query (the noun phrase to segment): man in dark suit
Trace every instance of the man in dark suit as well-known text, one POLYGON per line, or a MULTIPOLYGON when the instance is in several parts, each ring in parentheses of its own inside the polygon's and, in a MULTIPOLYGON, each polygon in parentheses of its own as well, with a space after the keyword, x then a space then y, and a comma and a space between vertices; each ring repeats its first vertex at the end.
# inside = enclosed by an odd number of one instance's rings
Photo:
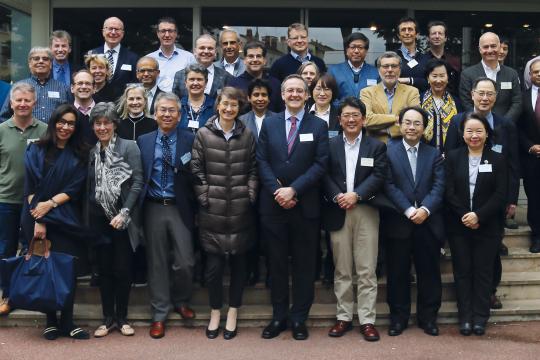
MULTIPOLYGON (((195 44, 194 54, 197 62, 208 70, 208 79, 204 93, 216 99, 218 93, 232 77, 227 71, 214 65, 214 61, 216 56, 216 41, 214 37, 208 34, 203 34, 198 37, 195 44)), ((185 69, 184 69, 177 72, 174 77, 173 89, 172 90, 180 99, 188 94, 185 84, 185 69)))
POLYGON ((141 151, 144 174, 144 187, 141 193, 144 215, 144 224, 148 262, 148 280, 152 313, 152 322, 150 333, 151 338, 161 338, 166 334, 164 325, 171 307, 185 319, 194 319, 195 313, 188 305, 192 292, 192 271, 194 264, 192 233, 194 225, 194 196, 189 167, 194 136, 190 131, 177 127, 180 116, 179 100, 173 93, 161 93, 156 100, 156 119, 159 130, 140 136, 137 142, 141 151))
POLYGON ((478 77, 486 77, 496 82, 497 99, 494 105, 493 112, 500 116, 516 122, 521 112, 521 95, 519 77, 516 71, 507 66, 499 64, 498 59, 500 44, 499 37, 494 33, 490 32, 486 32, 479 38, 479 49, 482 59, 480 63, 469 67, 462 71, 459 87, 459 95, 463 106, 466 111, 472 111, 474 105, 470 95, 473 83, 478 77))
POLYGON ((225 29, 220 33, 219 40, 221 48, 222 59, 213 63, 216 67, 224 69, 232 76, 237 77, 245 71, 245 65, 242 58, 240 56, 240 51, 242 43, 238 34, 235 30, 229 29, 225 29))
POLYGON ((298 75, 292 74, 282 82, 282 97, 286 106, 286 111, 265 119, 260 134, 257 149, 257 158, 262 187, 259 202, 262 228, 267 246, 271 279, 271 294, 273 309, 272 320, 262 333, 263 338, 268 339, 278 336, 287 326, 287 317, 291 320, 293 337, 297 340, 307 339, 308 333, 305 323, 314 297, 314 288, 317 245, 320 234, 320 181, 326 170, 328 157, 328 129, 325 121, 306 112, 304 107, 309 95, 306 82, 298 75), (289 312, 289 281, 288 260, 289 248, 292 259, 292 306, 289 312))
POLYGON ((399 124, 403 139, 390 144, 387 151, 389 169, 385 189, 386 194, 397 210, 385 214, 382 220, 386 235, 387 267, 387 300, 390 310, 390 325, 388 331, 389 336, 398 336, 407 327, 411 309, 410 278, 411 256, 413 259, 417 276, 417 324, 426 334, 437 336, 439 332, 436 321, 442 294, 440 269, 439 265, 441 241, 444 237, 443 220, 441 211, 444 194, 444 171, 442 157, 438 150, 420 141, 428 121, 429 115, 419 107, 406 107, 399 114, 399 124))
POLYGON ((160 93, 164 91, 158 87, 157 80, 160 73, 158 61, 151 57, 146 56, 139 59, 137 63, 137 67, 136 71, 137 75, 137 79, 143 84, 147 98, 147 108, 150 115, 154 116, 154 107, 155 101, 160 93))
POLYGON ((339 105, 338 114, 343 135, 334 137, 329 141, 329 169, 324 178, 324 191, 326 200, 323 204, 323 228, 330 232, 335 267, 334 278, 334 290, 337 300, 337 321, 328 334, 332 337, 339 337, 351 329, 354 312, 353 279, 357 279, 357 307, 361 333, 367 341, 379 341, 379 334, 375 327, 377 288, 376 268, 378 248, 379 220, 379 210, 367 203, 383 188, 386 171, 386 145, 372 137, 367 137, 362 129, 366 113, 365 105, 356 97, 346 97, 339 105))
POLYGON ((416 20, 410 17, 405 17, 400 19, 397 26, 397 35, 401 43, 401 47, 395 51, 401 58, 401 77, 398 79, 400 83, 416 87, 421 92, 427 90, 428 86, 425 74, 425 66, 430 57, 420 52, 417 48, 417 37, 419 34, 418 24, 416 20))
POLYGON ((136 73, 136 64, 138 59, 137 55, 125 47, 120 44, 124 36, 124 24, 119 18, 111 17, 104 21, 102 32, 105 41, 104 45, 91 50, 87 53, 92 54, 103 54, 108 59, 112 72, 112 76, 109 82, 115 90, 113 98, 118 98, 123 92, 127 83, 137 82, 136 73))
POLYGON ((531 63, 530 68, 530 76, 532 84, 531 88, 523 93, 523 112, 517 124, 518 130, 521 160, 523 174, 524 186, 528 201, 527 214, 527 220, 531 229, 531 241, 530 252, 535 253, 540 253, 540 190, 538 186, 538 180, 540 177, 540 96, 539 92, 540 82, 540 58, 531 63))
POLYGON ((270 85, 267 81, 259 79, 254 79, 247 87, 248 100, 251 106, 251 111, 243 115, 239 118, 253 134, 257 142, 265 117, 272 117, 275 113, 268 110, 270 102, 270 97, 273 91, 270 85))
MULTIPOLYGON (((496 91, 496 82, 486 77, 479 77, 472 83, 472 91, 470 95, 472 99, 474 106, 473 110, 487 119, 492 130, 494 130, 495 138, 491 140, 493 151, 501 153, 507 158, 509 179, 508 184, 506 218, 513 217, 515 213, 519 196, 520 172, 517 131, 513 121, 504 117, 497 113, 494 106, 498 95, 496 91)), ((465 113, 459 113, 454 116, 451 121, 448 129, 445 144, 445 153, 458 147, 465 146, 462 135, 458 130, 461 122, 465 117, 465 113)), ((508 255, 508 250, 505 245, 501 241, 501 248, 496 258, 495 264, 493 284, 493 295, 491 298, 491 308, 498 309, 502 307, 500 300, 495 296, 496 289, 501 279, 502 269, 500 255, 508 255)))

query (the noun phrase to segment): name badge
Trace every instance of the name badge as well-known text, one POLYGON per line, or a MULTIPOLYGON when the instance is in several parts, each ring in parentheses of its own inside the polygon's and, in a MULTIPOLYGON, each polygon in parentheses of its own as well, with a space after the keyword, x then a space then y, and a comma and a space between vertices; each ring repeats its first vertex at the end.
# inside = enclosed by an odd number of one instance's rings
POLYGON ((413 68, 418 65, 418 62, 414 59, 413 59, 406 64, 411 68, 413 68))
POLYGON ((132 71, 132 65, 130 64, 122 64, 122 65, 120 69, 121 70, 128 71, 132 71))
POLYGON ((307 134, 300 134, 300 141, 303 142, 309 142, 313 141, 313 134, 311 133, 307 134))
POLYGON ((31 139, 27 139, 27 146, 38 141, 40 139, 38 138, 35 138, 31 139))
POLYGON ((374 165, 374 159, 372 158, 363 158, 362 156, 361 160, 361 164, 360 165, 364 167, 373 167, 374 165))
POLYGON ((328 135, 330 139, 337 136, 340 133, 337 131, 328 131, 328 135))
POLYGON ((191 128, 198 129, 199 127, 199 122, 194 120, 190 120, 188 123, 188 127, 191 128))
POLYGON ((492 164, 480 164, 479 167, 479 172, 482 173, 491 173, 492 171, 492 164))
POLYGON ((370 86, 377 85, 377 80, 375 79, 367 79, 367 86, 370 86))
POLYGON ((511 90, 512 88, 512 82, 501 82, 501 89, 504 90, 511 90))
POLYGON ((191 152, 188 152, 184 154, 181 158, 182 164, 184 165, 188 163, 191 159, 192 155, 191 156, 191 152))
POLYGON ((50 98, 54 98, 59 99, 60 97, 60 93, 57 91, 48 91, 48 97, 50 98))
POLYGON ((502 145, 500 144, 496 144, 492 146, 491 150, 498 153, 502 153, 502 145))

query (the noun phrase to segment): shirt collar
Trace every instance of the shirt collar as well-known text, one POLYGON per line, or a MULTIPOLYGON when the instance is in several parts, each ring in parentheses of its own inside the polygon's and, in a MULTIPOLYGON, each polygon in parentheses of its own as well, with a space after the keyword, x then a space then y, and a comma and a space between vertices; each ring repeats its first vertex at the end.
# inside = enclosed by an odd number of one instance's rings
POLYGON ((121 44, 119 44, 113 48, 111 49, 107 44, 106 42, 104 45, 104 53, 107 53, 108 49, 109 50, 115 50, 116 54, 119 54, 120 50, 121 44))
POLYGON ((219 118, 217 116, 215 120, 214 119, 214 124, 218 130, 222 131, 224 133, 231 133, 235 130, 236 126, 236 122, 234 122, 232 127, 230 131, 226 132, 224 131, 219 122, 219 118))
MULTIPOLYGON (((400 48, 400 50, 406 59, 412 59, 414 57, 406 47, 402 44, 400 48)), ((417 49, 415 49, 415 55, 418 53, 417 49)))
POLYGON ((350 60, 347 60, 350 67, 354 72, 359 72, 361 71, 364 64, 364 63, 363 61, 359 68, 354 66, 351 62, 350 60))
MULTIPOLYGON (((317 113, 316 108, 316 104, 313 104, 310 109, 309 112, 311 113, 315 113, 315 114, 317 113)), ((326 115, 330 113, 331 107, 330 105, 322 114, 322 115, 326 115)))
POLYGON ((214 64, 212 63, 207 69, 207 70, 209 74, 209 75, 213 75, 214 73, 214 64))
POLYGON ((482 60, 481 62, 483 67, 486 72, 490 71, 491 72, 499 72, 500 70, 500 65, 501 64, 497 63, 497 67, 494 69, 493 69, 490 67, 482 60))
POLYGON ((96 104, 94 100, 92 100, 92 103, 87 107, 85 107, 81 106, 75 99, 74 104, 75 108, 79 111, 85 115, 88 115, 96 104))
POLYGON ((532 91, 532 92, 536 92, 534 91, 538 92, 539 91, 539 87, 533 84, 531 85, 532 91))
POLYGON ((406 142, 403 138, 402 141, 402 142, 404 146, 406 151, 407 151, 411 148, 413 147, 416 148, 417 153, 418 153, 419 147, 419 143, 421 142, 418 142, 415 146, 411 146, 407 143, 406 142))
POLYGON ((345 144, 351 146, 355 146, 355 145, 360 143, 362 138, 362 132, 361 130, 358 136, 354 141, 353 143, 350 143, 344 133, 343 134, 343 140, 345 144))
POLYGON ((305 57, 302 57, 298 54, 292 50, 291 49, 290 53, 294 59, 298 59, 299 56, 302 60, 303 61, 310 61, 311 59, 311 55, 308 49, 305 57))
POLYGON ((381 82, 383 86, 383 88, 386 94, 387 93, 393 93, 391 94, 395 93, 395 89, 396 90, 399 83, 397 81, 396 83, 392 89, 388 89, 384 83, 385 82, 381 82))
MULTIPOLYGON (((172 130, 170 134, 168 134, 169 138, 169 142, 171 143, 175 141, 177 136, 177 130, 176 128, 172 130)), ((165 134, 159 127, 158 129, 158 140, 161 144, 161 139, 164 134, 165 136, 165 134)))
POLYGON ((236 65, 238 62, 240 58, 238 56, 235 61, 232 63, 228 63, 224 57, 222 60, 222 64, 225 66, 229 65, 230 66, 236 65))
POLYGON ((157 81, 153 88, 152 87, 149 91, 150 94, 151 92, 152 97, 155 96, 156 90, 157 92, 157 86, 158 88, 157 81))
POLYGON ((57 60, 53 60, 53 68, 56 72, 57 71, 61 68, 67 69, 69 66, 69 64, 67 62, 63 64, 59 64, 59 63, 55 61, 57 60))
MULTIPOLYGON (((295 115, 295 116, 297 119, 297 121, 301 121, 303 118, 305 113, 305 109, 302 109, 302 110, 295 115)), ((290 117, 293 116, 288 110, 287 108, 285 111, 285 119, 290 121, 290 117)))
POLYGON ((169 58, 166 56, 165 55, 160 47, 158 50, 158 57, 162 57, 167 59, 169 59, 179 54, 179 48, 175 47, 172 54, 169 58))
MULTIPOLYGON (((12 116, 11 118, 6 121, 8 127, 15 128, 16 126, 14 122, 14 120, 12 116)), ((38 120, 34 118, 32 118, 32 123, 27 127, 36 127, 38 124, 38 120)))

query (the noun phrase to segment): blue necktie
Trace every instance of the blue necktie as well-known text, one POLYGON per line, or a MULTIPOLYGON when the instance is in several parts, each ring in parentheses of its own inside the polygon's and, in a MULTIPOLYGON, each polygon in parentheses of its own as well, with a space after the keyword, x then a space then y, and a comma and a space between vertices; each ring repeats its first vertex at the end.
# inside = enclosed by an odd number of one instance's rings
POLYGON ((163 159, 162 164, 161 183, 162 191, 164 191, 166 187, 167 183, 169 166, 172 166, 172 156, 170 147, 168 141, 169 141, 169 137, 167 135, 163 135, 161 139, 162 145, 163 159))

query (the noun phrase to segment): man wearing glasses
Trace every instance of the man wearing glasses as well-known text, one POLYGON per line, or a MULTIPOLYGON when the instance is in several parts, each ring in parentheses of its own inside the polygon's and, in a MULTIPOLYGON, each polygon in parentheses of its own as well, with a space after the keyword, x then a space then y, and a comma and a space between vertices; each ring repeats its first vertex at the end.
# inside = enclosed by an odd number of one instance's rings
MULTIPOLYGON (((65 103, 72 102, 72 98, 69 87, 63 83, 52 78, 52 63, 53 55, 49 48, 43 47, 35 47, 30 50, 28 57, 28 63, 31 76, 21 81, 32 85, 36 91, 36 103, 33 109, 33 117, 41 121, 47 123, 54 109, 59 105, 65 103)), ((10 98, 8 95, 0 111, 0 122, 4 122, 14 114, 10 105, 10 98)))
POLYGON ((366 106, 366 120, 364 125, 367 130, 367 135, 376 137, 380 140, 386 143, 392 138, 398 138, 402 136, 397 123, 399 111, 404 108, 410 106, 418 106, 420 103, 418 89, 414 87, 400 83, 398 80, 400 76, 401 57, 396 53, 389 51, 384 53, 378 58, 376 62, 380 77, 382 81, 377 85, 370 86, 361 90, 360 95, 361 99, 366 106))
POLYGON ((291 51, 275 61, 270 70, 270 74, 282 82, 289 74, 294 74, 302 64, 307 61, 312 61, 317 65, 321 74, 325 73, 327 69, 324 61, 320 58, 311 54, 308 48, 309 43, 308 30, 305 25, 298 23, 293 23, 288 28, 288 35, 287 44, 290 50, 291 51))
POLYGON ((158 61, 160 73, 157 82, 160 89, 167 92, 171 92, 172 90, 175 73, 180 70, 185 69, 188 65, 197 62, 193 54, 176 46, 176 40, 178 35, 176 21, 170 17, 165 17, 158 20, 156 33, 160 43, 159 49, 146 55, 158 61))
POLYGON ((148 111, 150 115, 154 115, 154 105, 156 100, 159 93, 164 92, 158 84, 158 78, 160 74, 159 63, 155 58, 148 56, 143 56, 137 63, 137 79, 143 84, 147 97, 147 103, 148 111))
POLYGON ((364 88, 368 86, 376 85, 380 79, 377 69, 373 66, 364 62, 369 48, 369 39, 362 33, 356 32, 351 34, 344 40, 344 50, 346 61, 342 63, 329 66, 329 72, 336 80, 339 90, 338 99, 343 99, 348 96, 359 97, 360 91, 364 88))
POLYGON ((102 32, 103 37, 105 41, 104 45, 89 51, 88 54, 104 54, 109 63, 111 71, 111 77, 109 82, 115 90, 115 94, 114 98, 118 98, 122 94, 127 83, 137 82, 136 75, 136 64, 139 56, 132 52, 120 44, 125 35, 123 22, 119 18, 111 17, 104 21, 102 32))

